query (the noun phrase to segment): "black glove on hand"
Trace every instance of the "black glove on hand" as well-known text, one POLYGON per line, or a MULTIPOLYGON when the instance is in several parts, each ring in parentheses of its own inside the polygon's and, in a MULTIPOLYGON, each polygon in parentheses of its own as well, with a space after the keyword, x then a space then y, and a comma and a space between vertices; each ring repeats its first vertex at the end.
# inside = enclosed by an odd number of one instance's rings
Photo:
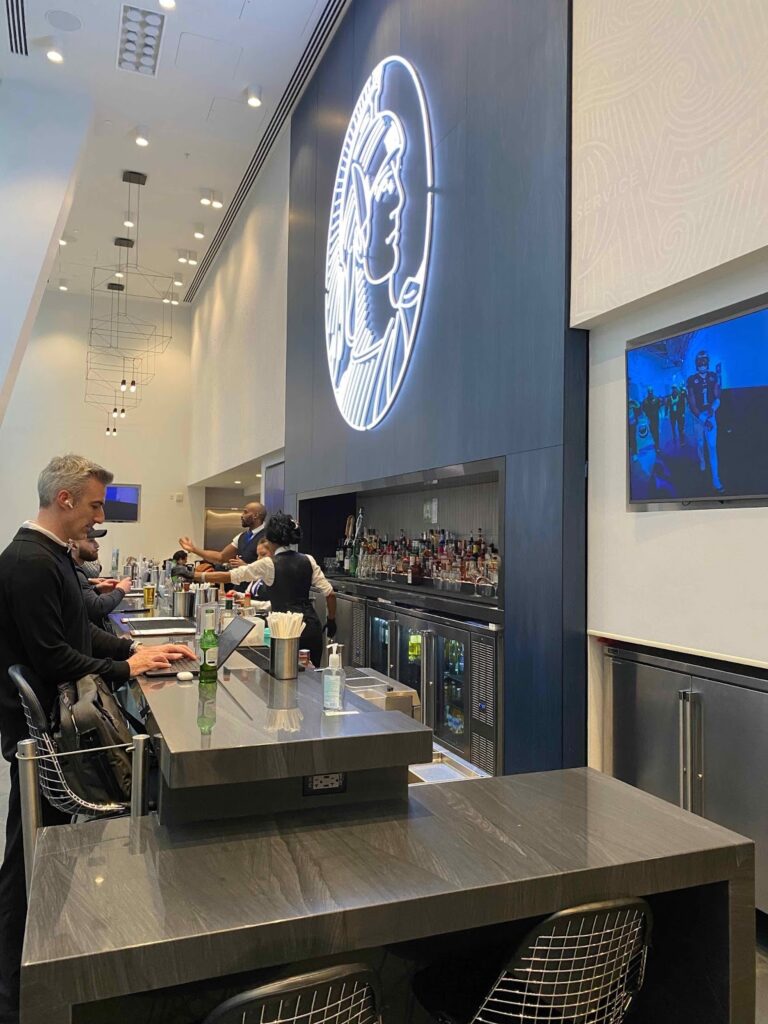
POLYGON ((337 630, 337 625, 335 619, 327 619, 325 628, 327 633, 328 639, 331 640, 336 636, 337 630))

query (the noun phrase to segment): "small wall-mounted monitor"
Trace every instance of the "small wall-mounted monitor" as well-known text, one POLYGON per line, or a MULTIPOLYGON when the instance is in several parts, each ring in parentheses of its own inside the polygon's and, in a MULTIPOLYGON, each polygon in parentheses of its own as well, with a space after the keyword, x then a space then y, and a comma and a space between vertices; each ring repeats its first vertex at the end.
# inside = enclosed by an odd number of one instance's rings
POLYGON ((141 489, 141 485, 128 485, 114 484, 108 486, 106 490, 105 511, 106 522, 117 523, 132 523, 139 522, 141 489))
POLYGON ((728 318, 698 329, 627 349, 626 360, 629 503, 684 502, 768 497, 768 333, 768 308, 728 318))

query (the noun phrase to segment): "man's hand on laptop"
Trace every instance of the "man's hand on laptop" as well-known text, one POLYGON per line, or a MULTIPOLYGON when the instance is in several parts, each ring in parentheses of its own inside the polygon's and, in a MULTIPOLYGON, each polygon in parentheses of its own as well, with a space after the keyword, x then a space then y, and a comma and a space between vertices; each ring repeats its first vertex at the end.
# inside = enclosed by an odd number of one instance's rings
POLYGON ((195 658, 194 652, 186 646, 181 644, 167 644, 155 646, 143 647, 128 659, 131 676, 137 676, 151 670, 166 669, 175 661, 185 658, 195 658))

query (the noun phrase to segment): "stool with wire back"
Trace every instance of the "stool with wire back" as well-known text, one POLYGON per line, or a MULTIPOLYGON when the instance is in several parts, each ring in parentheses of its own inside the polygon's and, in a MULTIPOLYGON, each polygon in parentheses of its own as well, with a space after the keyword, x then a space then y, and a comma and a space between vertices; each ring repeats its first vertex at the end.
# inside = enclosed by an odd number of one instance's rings
POLYGON ((449 1007, 429 1006, 434 999, 419 993, 417 980, 417 996, 437 1024, 561 1024, 621 1024, 643 984, 652 923, 650 907, 643 899, 625 898, 574 907, 556 913, 534 927, 519 945, 477 1010, 468 1021, 453 1016, 449 1007))
POLYGON ((249 990, 229 999, 216 1008, 206 1018, 203 1024, 380 1024, 381 995, 378 977, 374 971, 361 964, 336 966, 286 978, 249 990))
POLYGON ((19 694, 30 737, 18 744, 17 757, 18 761, 27 890, 30 884, 36 833, 41 821, 39 798, 41 793, 52 806, 63 813, 75 817, 96 818, 126 815, 139 816, 146 813, 149 740, 147 735, 135 735, 128 749, 132 754, 132 791, 130 804, 115 801, 97 802, 86 799, 75 792, 69 784, 61 766, 61 759, 65 757, 90 755, 109 748, 91 748, 81 751, 59 752, 56 747, 48 720, 30 682, 33 675, 29 669, 19 665, 9 667, 8 673, 19 694))

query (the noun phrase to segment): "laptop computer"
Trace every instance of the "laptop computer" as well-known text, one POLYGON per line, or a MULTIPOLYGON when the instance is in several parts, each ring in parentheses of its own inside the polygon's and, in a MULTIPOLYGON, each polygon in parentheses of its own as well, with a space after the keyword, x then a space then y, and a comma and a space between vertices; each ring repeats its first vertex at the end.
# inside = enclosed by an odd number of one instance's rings
MULTIPOLYGON (((255 620, 237 615, 223 631, 219 637, 217 668, 221 668, 231 656, 255 626, 255 620)), ((165 678, 174 677, 181 671, 190 672, 194 675, 199 675, 199 663, 197 659, 184 658, 171 663, 168 669, 149 670, 143 674, 148 678, 165 678)))
POLYGON ((121 617, 121 622, 126 625, 131 635, 138 637, 167 636, 187 636, 195 634, 195 625, 191 619, 184 617, 173 617, 161 618, 157 617, 147 618, 126 615, 121 617))

